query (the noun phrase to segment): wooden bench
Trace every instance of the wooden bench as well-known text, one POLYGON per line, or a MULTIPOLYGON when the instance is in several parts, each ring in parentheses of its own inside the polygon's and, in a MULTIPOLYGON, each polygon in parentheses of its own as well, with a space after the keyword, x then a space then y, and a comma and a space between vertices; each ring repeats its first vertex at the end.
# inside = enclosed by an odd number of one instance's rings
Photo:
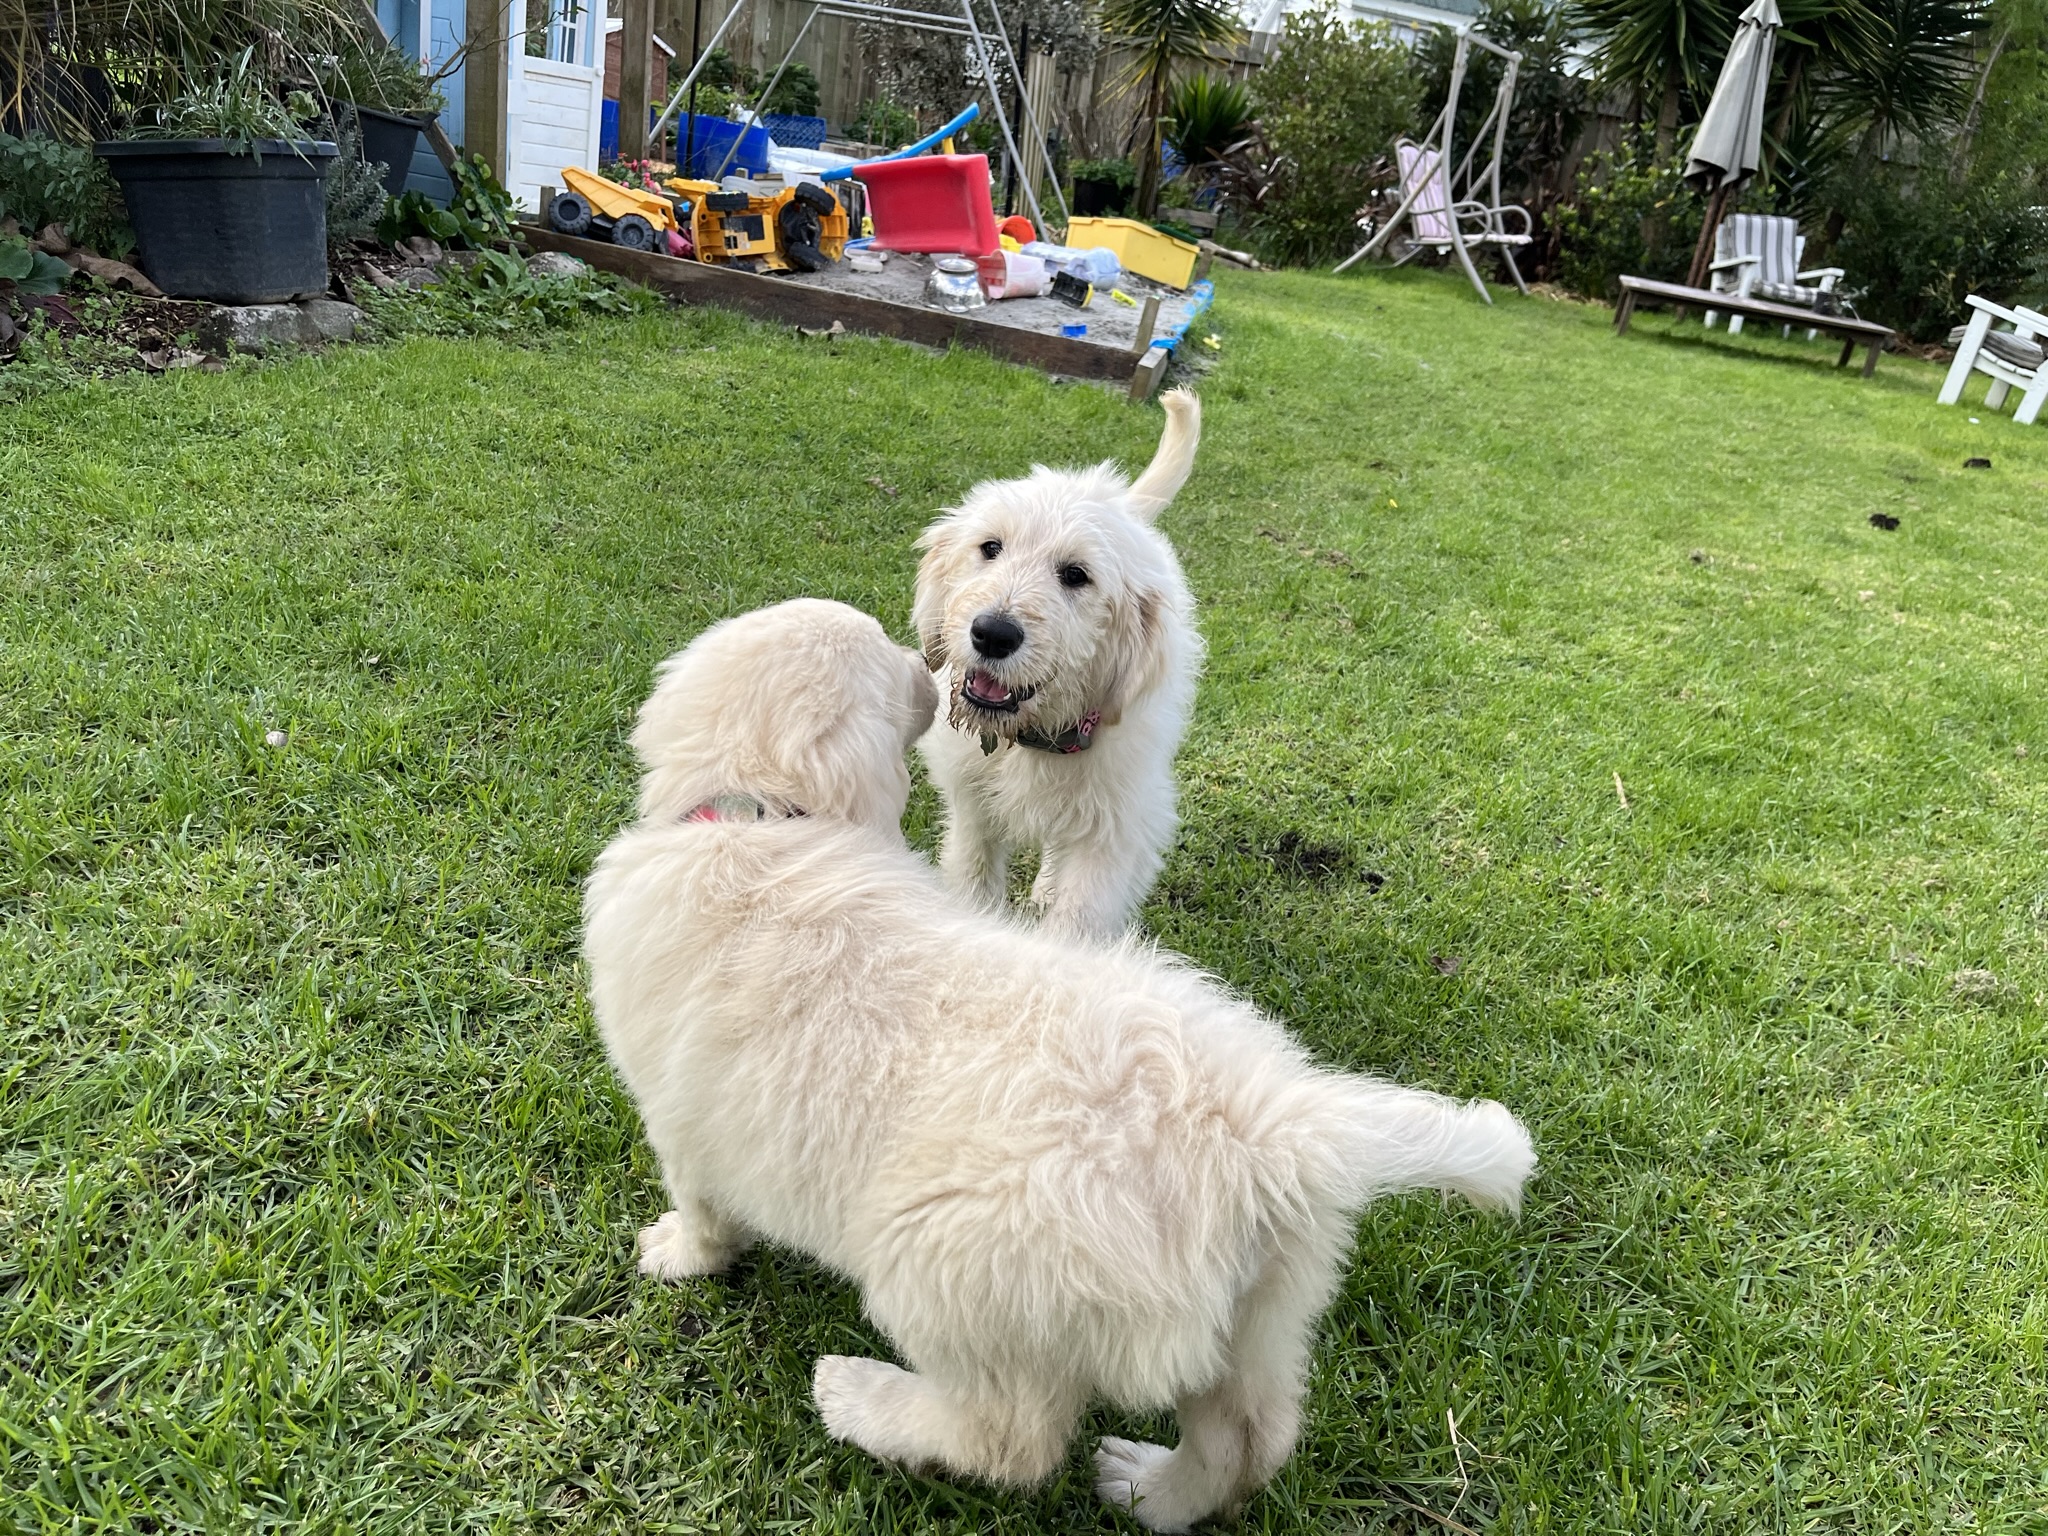
POLYGON ((1846 365, 1859 345, 1868 347, 1862 377, 1872 376, 1880 353, 1893 334, 1889 327, 1844 315, 1830 315, 1789 305, 1694 288, 1684 285, 1625 275, 1619 278, 1622 294, 1614 319, 1617 335, 1626 333, 1637 302, 1665 303, 1721 312, 1819 331, 1842 338, 1844 344, 1836 366, 1846 365))

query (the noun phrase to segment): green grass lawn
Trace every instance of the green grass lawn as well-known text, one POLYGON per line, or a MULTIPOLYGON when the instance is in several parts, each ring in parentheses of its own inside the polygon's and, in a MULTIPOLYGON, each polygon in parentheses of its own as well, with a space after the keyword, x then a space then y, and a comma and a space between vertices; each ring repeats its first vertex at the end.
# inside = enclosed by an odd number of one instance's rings
MULTIPOLYGON (((1182 765, 1184 831, 1145 921, 1297 1027, 1325 1059, 1511 1105, 1533 1125, 1545 1163, 1518 1224, 1415 1198, 1374 1209, 1322 1337, 1301 1453, 1244 1514, 1245 1531, 2048 1531, 2048 678, 2048 430, 1934 406, 1938 369, 1888 358, 1872 382, 1830 369, 1835 346, 1703 337, 1655 316, 1615 340, 1603 310, 1509 295, 1489 312, 1453 276, 1229 277, 1200 470, 1167 519, 1201 601, 1212 661, 1182 765)), ((905 633, 916 531, 973 480, 1048 460, 1149 456, 1160 414, 984 360, 848 339, 829 346, 707 311, 599 322, 540 346, 420 341, 256 368, 127 380, 15 408, 0 439, 0 768, 7 796, 0 896, 0 1530, 1071 1532, 1135 1527, 1094 1503, 1081 1439, 1054 1485, 1024 1496, 902 1475, 825 1440, 807 1399, 815 1354, 883 1349, 850 1288, 792 1254, 761 1250, 728 1278, 668 1289, 636 1280, 632 1236, 664 1197, 590 1026, 577 959, 578 880, 631 805, 627 727, 656 662, 716 617, 801 593, 849 600, 905 633)), ((1162 1429, 1100 1411, 1088 1431, 1162 1429)))

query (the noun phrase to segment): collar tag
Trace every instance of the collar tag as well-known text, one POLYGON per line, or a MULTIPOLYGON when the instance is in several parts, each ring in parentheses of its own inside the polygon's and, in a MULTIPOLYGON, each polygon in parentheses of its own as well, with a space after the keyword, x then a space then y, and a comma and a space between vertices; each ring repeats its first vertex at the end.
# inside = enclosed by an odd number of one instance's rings
POLYGON ((758 822, 768 818, 767 806, 753 797, 742 795, 720 795, 693 808, 681 818, 684 823, 709 822, 758 822))

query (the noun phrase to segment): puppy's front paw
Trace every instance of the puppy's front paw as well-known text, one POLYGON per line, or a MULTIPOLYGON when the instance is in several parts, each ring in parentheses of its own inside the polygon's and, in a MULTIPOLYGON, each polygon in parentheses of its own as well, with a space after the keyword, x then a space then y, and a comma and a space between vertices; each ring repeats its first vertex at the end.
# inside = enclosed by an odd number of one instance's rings
POLYGON ((670 1280, 719 1273, 727 1267, 732 1252, 726 1245, 709 1242, 699 1230, 678 1211, 670 1209, 653 1224, 641 1229, 638 1236, 640 1273, 657 1279, 670 1280))
POLYGON ((1147 1499, 1162 1482, 1162 1468, 1172 1453, 1167 1447, 1104 1436, 1095 1455, 1097 1495, 1110 1504, 1130 1511, 1147 1529, 1163 1532, 1179 1532, 1190 1528, 1177 1513, 1147 1499))

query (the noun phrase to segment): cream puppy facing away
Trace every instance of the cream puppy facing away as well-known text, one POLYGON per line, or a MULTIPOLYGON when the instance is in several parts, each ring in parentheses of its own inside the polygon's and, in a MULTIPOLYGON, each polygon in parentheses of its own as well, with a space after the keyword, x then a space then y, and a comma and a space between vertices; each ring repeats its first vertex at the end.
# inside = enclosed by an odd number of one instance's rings
POLYGON ((1107 938, 1121 934, 1156 879, 1176 826, 1172 762, 1191 710, 1203 652, 1189 593, 1170 543, 1152 524, 1191 473, 1201 427, 1197 397, 1178 389, 1164 396, 1167 424, 1153 462, 1133 484, 1108 463, 1076 472, 1036 467, 1027 478, 983 483, 924 533, 912 622, 941 691, 943 716, 919 746, 947 808, 941 866, 956 889, 984 908, 1002 904, 1011 849, 1039 846, 1042 860, 1030 899, 1054 931, 1107 938))
POLYGON ((962 906, 898 828, 909 790, 904 752, 933 719, 936 691, 920 660, 851 608, 804 599, 720 623, 667 663, 633 737, 645 767, 638 818, 604 851, 587 885, 585 942, 594 1011, 612 1059, 640 1108, 673 1208, 640 1234, 642 1271, 669 1279, 717 1271, 757 1237, 803 1251, 851 1279, 905 1364, 828 1355, 815 1364, 814 1397, 829 1433, 884 1459, 956 1475, 1024 1485, 1051 1475, 1089 1401, 1178 1410, 1178 1448, 1104 1439, 1096 1455, 1099 1492, 1157 1531, 1181 1530, 1259 1488, 1292 1452, 1314 1323, 1338 1283, 1360 1209, 1376 1196, 1418 1188, 1450 1189, 1485 1207, 1513 1209, 1534 1163, 1529 1136, 1509 1112, 1318 1068, 1279 1026, 1205 977, 1137 945, 1097 948, 962 906))

